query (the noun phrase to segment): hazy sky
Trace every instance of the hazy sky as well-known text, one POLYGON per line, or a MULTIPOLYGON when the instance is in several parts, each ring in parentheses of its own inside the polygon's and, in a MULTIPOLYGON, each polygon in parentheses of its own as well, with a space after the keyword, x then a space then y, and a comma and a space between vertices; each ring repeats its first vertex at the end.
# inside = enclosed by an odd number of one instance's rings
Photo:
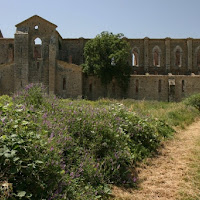
POLYGON ((36 14, 57 25, 57 29, 63 38, 77 38, 81 37, 88 38, 92 38, 103 31, 107 31, 115 33, 122 33, 129 38, 142 38, 146 37, 155 38, 163 38, 167 37, 178 38, 188 38, 186 37, 200 38, 200 0, 33 0, 0 0, 0 28, 4 36, 13 38, 15 31, 15 25, 28 18, 36 14))

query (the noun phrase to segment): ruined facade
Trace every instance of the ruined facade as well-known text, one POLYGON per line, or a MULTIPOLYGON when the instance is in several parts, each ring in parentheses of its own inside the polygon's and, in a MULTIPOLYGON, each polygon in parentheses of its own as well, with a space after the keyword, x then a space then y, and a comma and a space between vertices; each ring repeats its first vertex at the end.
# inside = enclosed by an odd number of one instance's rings
POLYGON ((96 99, 102 97, 121 98, 146 99, 168 101, 178 101, 187 96, 200 91, 200 39, 194 39, 190 38, 184 39, 173 39, 169 38, 161 39, 151 39, 147 38, 141 39, 131 39, 123 38, 129 42, 131 49, 130 56, 128 62, 132 71, 129 87, 125 94, 120 88, 114 79, 109 85, 106 92, 99 79, 92 76, 85 76, 82 72, 81 64, 84 63, 83 51, 86 43, 89 39, 80 38, 78 39, 65 39, 60 36, 56 29, 56 25, 36 15, 16 25, 16 31, 14 39, 4 38, 0 30, 0 95, 5 94, 10 94, 21 89, 29 83, 43 83, 50 94, 52 93, 64 98, 75 98, 84 96, 90 99, 96 99))

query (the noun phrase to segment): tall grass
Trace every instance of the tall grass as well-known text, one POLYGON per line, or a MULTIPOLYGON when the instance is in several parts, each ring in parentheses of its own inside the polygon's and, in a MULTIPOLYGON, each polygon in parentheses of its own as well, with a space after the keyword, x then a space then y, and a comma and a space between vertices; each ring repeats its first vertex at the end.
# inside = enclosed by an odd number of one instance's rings
POLYGON ((126 106, 131 112, 135 112, 138 115, 142 117, 151 116, 152 118, 156 118, 165 121, 168 125, 173 126, 184 128, 186 126, 192 123, 199 115, 199 111, 193 107, 185 104, 184 102, 177 102, 179 103, 173 102, 167 102, 149 101, 141 100, 141 101, 129 99, 121 100, 121 101, 106 99, 101 99, 96 102, 96 104, 107 105, 111 103, 115 103, 119 102, 126 106))
MULTIPOLYGON (((16 199, 30 199, 34 200, 47 199, 68 199, 73 200, 106 199, 110 191, 110 184, 121 185, 135 185, 135 176, 131 173, 135 163, 141 160, 155 152, 163 139, 172 135, 174 131, 171 126, 181 126, 185 123, 189 123, 198 115, 194 108, 188 107, 181 103, 164 103, 127 100, 120 101, 103 99, 95 102, 83 100, 64 100, 45 94, 43 86, 30 84, 22 91, 18 94, 14 95, 12 99, 6 96, 0 98, 0 170, 2 173, 1 178, 4 182, 12 185, 12 196, 16 199)), ((2 192, 0 187, 0 198, 2 192)))

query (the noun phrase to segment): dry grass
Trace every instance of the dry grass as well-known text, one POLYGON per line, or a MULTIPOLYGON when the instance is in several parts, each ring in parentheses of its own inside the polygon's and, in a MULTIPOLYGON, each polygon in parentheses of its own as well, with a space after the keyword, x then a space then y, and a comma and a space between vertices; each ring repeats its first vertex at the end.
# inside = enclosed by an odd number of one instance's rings
POLYGON ((184 130, 178 131, 174 139, 164 142, 164 148, 160 149, 160 152, 157 157, 147 160, 147 162, 136 169, 138 174, 139 179, 138 184, 139 189, 130 189, 128 190, 116 187, 113 188, 114 200, 158 200, 177 200, 181 199, 188 200, 193 200, 200 199, 196 194, 200 194, 200 192, 191 179, 192 175, 190 168, 190 163, 193 163, 196 158, 193 156, 195 148, 200 148, 195 142, 200 139, 200 121, 193 124, 184 130))
MULTIPOLYGON (((194 147, 192 151, 188 156, 189 163, 189 170, 187 175, 184 180, 186 180, 185 181, 181 188, 180 192, 181 198, 182 196, 181 200, 199 200, 200 198, 200 159, 200 137, 199 135, 194 145, 194 147)), ((200 134, 200 131, 199 132, 200 134)))

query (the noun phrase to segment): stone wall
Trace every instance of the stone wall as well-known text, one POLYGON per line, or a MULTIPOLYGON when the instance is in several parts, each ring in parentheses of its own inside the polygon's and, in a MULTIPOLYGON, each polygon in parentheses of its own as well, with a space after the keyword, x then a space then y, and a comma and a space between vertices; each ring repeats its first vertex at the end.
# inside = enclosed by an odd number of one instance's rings
POLYGON ((14 63, 10 63, 12 64, 4 64, 0 65, 0 95, 4 95, 5 94, 9 95, 13 93, 14 91, 14 80, 13 82, 14 78, 13 76, 14 74, 14 63))
POLYGON ((83 54, 84 48, 85 45, 88 40, 89 39, 80 38, 78 39, 63 39, 59 51, 59 59, 69 63, 73 63, 77 65, 84 63, 84 58, 83 54))
POLYGON ((15 36, 15 61, 16 65, 15 70, 15 74, 16 90, 20 89, 20 87, 24 87, 25 84, 30 83, 39 83, 37 82, 43 83, 43 85, 49 89, 49 93, 55 93, 55 74, 56 60, 58 56, 58 38, 59 36, 56 30, 56 25, 38 16, 34 16, 16 25, 17 28, 15 36))
POLYGON ((109 84, 106 91, 102 85, 99 79, 93 76, 85 77, 83 86, 84 96, 85 98, 93 100, 104 97, 115 98, 128 98, 140 100, 146 99, 147 100, 171 101, 180 101, 184 98, 196 93, 200 93, 200 75, 190 75, 192 76, 184 75, 178 75, 180 76, 172 75, 132 75, 130 79, 130 83, 126 93, 123 93, 119 87, 116 81, 109 84))
POLYGON ((8 39, 0 38, 0 66, 1 64, 10 63, 14 61, 14 39, 8 39))
POLYGON ((56 90, 56 95, 57 95, 64 98, 75 98, 82 97, 82 72, 81 67, 76 65, 67 63, 63 61, 57 61, 56 76, 56 86, 55 84, 56 90))
MULTIPOLYGON (((130 56, 128 62, 131 68, 133 74, 139 74, 143 75, 148 72, 148 73, 156 75, 167 75, 169 72, 175 75, 190 75, 191 73, 200 74, 200 39, 194 39, 190 38, 184 39, 173 39, 169 38, 161 39, 152 39, 148 38, 140 39, 132 39, 124 38, 130 45, 131 49, 130 56), (138 66, 133 66, 132 57, 133 51, 137 51, 138 55, 138 66), (158 53, 159 65, 155 65, 154 58, 154 53, 157 49, 158 53), (177 66, 176 55, 176 51, 180 51, 180 64, 177 66), (196 62, 199 58, 199 63, 196 62)), ((80 38, 78 39, 64 39, 60 42, 59 59, 67 62, 72 63, 79 65, 83 63, 84 61, 83 53, 85 44, 89 39, 80 38)))
MULTIPOLYGON (((138 66, 133 66, 133 72, 136 74, 144 74, 147 72, 151 74, 167 75, 169 72, 175 75, 187 75, 192 73, 199 74, 199 69, 197 66, 197 57, 198 51, 200 47, 200 39, 190 39, 192 38, 184 39, 172 39, 168 38, 162 39, 153 39, 145 38, 143 39, 126 39, 130 44, 132 52, 135 50, 138 51, 139 57, 139 62, 138 66), (159 56, 159 66, 154 66, 154 51, 158 48, 159 56), (180 65, 176 64, 176 50, 180 50, 180 65)), ((129 62, 131 65, 132 63, 131 56, 129 62)))

